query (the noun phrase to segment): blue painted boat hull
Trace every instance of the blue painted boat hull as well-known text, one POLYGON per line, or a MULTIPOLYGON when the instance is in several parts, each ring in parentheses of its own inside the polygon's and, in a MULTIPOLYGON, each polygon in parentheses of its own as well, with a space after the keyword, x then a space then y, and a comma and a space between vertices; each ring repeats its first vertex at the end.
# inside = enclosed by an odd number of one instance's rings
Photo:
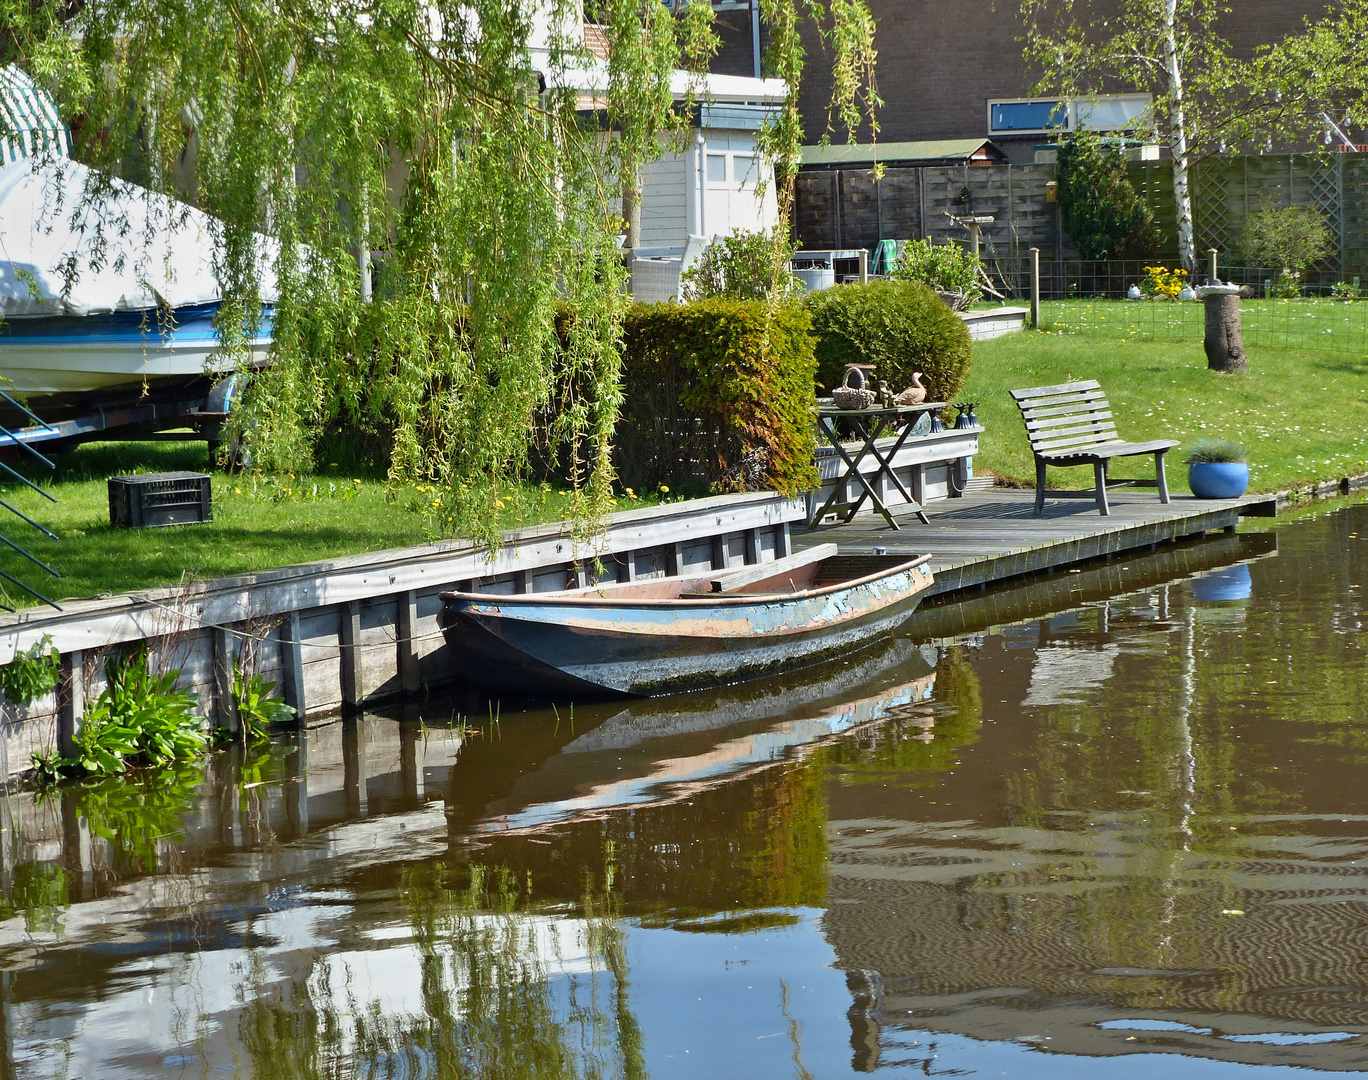
MULTIPOLYGON (((443 593, 442 629, 460 675, 495 692, 522 695, 564 694, 576 697, 619 695, 651 697, 762 678, 805 667, 856 649, 893 630, 909 616, 932 581, 926 556, 908 563, 890 559, 888 568, 850 581, 788 593, 729 594, 718 598, 634 598, 627 587, 502 596, 468 593, 443 593)), ((661 589, 658 581, 645 588, 661 589)))
MULTIPOLYGON (((152 311, 83 316, 14 317, 0 324, 0 373, 12 389, 31 397, 82 394, 104 391, 123 386, 194 380, 232 368, 217 355, 219 340, 212 324, 220 306, 216 303, 177 308, 167 317, 152 311)), ((269 310, 258 336, 251 343, 254 363, 264 363, 271 342, 269 310)))

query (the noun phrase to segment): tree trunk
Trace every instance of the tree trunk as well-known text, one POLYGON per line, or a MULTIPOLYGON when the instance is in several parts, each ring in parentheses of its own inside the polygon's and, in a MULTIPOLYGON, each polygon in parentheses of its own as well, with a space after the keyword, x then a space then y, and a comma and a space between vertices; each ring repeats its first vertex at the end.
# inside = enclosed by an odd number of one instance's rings
POLYGON ((1180 59, 1178 53, 1176 29, 1177 17, 1177 0, 1165 0, 1163 52, 1169 87, 1170 138, 1177 233, 1180 261, 1192 280, 1198 270, 1193 230, 1192 205, 1189 182, 1189 149, 1187 137, 1184 91, 1180 59))
POLYGON ((623 185, 622 198, 622 206, 626 229, 624 248, 631 251, 640 245, 641 215, 641 181, 639 177, 632 177, 623 185))
POLYGON ((1238 293, 1208 293, 1204 296, 1205 316, 1205 334, 1204 345, 1210 370, 1226 373, 1244 373, 1247 369, 1247 358, 1242 346, 1242 331, 1238 293))

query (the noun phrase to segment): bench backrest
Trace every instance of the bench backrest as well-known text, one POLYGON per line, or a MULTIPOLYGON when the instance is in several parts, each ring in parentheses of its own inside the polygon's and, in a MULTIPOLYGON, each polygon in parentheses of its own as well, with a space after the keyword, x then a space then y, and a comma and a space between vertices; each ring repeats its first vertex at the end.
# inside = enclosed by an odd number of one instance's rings
POLYGON ((1100 444, 1120 441, 1109 404, 1098 382, 1088 380, 1066 384, 1021 389, 1009 391, 1021 411, 1033 453, 1077 449, 1081 451, 1100 444))

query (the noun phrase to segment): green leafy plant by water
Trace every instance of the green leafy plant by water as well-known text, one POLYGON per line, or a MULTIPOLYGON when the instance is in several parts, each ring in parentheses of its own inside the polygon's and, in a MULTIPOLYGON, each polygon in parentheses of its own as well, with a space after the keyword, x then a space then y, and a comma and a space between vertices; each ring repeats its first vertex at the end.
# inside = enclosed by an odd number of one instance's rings
POLYGON ((61 929, 60 912, 69 905, 69 881, 65 870, 60 866, 45 862, 25 861, 14 866, 12 885, 8 897, 0 899, 0 917, 7 918, 18 912, 23 912, 26 933, 58 933, 61 929))
POLYGON ((273 681, 268 681, 258 674, 247 676, 239 664, 235 664, 233 694, 244 739, 251 744, 269 740, 271 728, 274 724, 288 722, 296 716, 296 710, 282 699, 272 695, 278 684, 273 681))
POLYGON ((11 703, 21 708, 25 708, 56 687, 60 678, 60 652, 53 646, 51 637, 45 635, 43 639, 24 652, 16 654, 11 662, 0 667, 0 689, 11 703))
POLYGON ((197 790, 205 777, 198 766, 182 763, 156 773, 130 777, 107 777, 80 785, 75 794, 75 810, 88 824, 92 835, 104 839, 115 864, 132 864, 146 872, 153 872, 159 868, 164 843, 181 841, 183 837, 183 817, 194 805, 197 790))
POLYGON ((203 753, 207 744, 201 718, 193 711, 198 699, 191 693, 175 688, 179 670, 155 674, 149 671, 147 650, 141 648, 126 657, 110 659, 105 667, 108 684, 92 707, 87 710, 74 741, 74 756, 63 756, 56 750, 32 756, 40 782, 51 782, 66 776, 119 775, 131 768, 155 767, 192 759, 203 753))

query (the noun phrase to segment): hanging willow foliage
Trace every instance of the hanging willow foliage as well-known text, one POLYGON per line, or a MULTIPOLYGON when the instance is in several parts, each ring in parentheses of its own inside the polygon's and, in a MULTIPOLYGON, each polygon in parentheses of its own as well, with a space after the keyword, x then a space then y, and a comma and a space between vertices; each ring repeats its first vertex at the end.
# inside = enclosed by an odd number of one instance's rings
MULTIPOLYGON (((265 470, 306 469, 319 435, 330 427, 371 434, 388 446, 391 480, 449 485, 446 527, 492 540, 501 487, 523 475, 537 430, 566 451, 580 518, 594 520, 611 503, 611 439, 619 409, 624 273, 618 245, 622 185, 692 120, 670 90, 673 69, 704 70, 715 44, 710 4, 692 3, 675 13, 653 0, 600 0, 593 14, 608 30, 607 76, 583 48, 578 0, 88 0, 0 0, 0 59, 16 59, 57 93, 78 134, 76 156, 91 165, 191 199, 223 222, 216 258, 227 296, 218 320, 225 350, 240 357, 260 315, 262 233, 276 282, 272 363, 252 380, 237 423, 254 463, 265 470)), ((834 110, 853 130, 862 105, 872 111, 873 25, 861 0, 802 1, 807 16, 833 22, 823 33, 834 54, 834 110)), ((768 65, 791 86, 789 103, 764 140, 782 178, 795 172, 802 136, 795 96, 803 65, 797 0, 762 0, 773 33, 768 65)))

